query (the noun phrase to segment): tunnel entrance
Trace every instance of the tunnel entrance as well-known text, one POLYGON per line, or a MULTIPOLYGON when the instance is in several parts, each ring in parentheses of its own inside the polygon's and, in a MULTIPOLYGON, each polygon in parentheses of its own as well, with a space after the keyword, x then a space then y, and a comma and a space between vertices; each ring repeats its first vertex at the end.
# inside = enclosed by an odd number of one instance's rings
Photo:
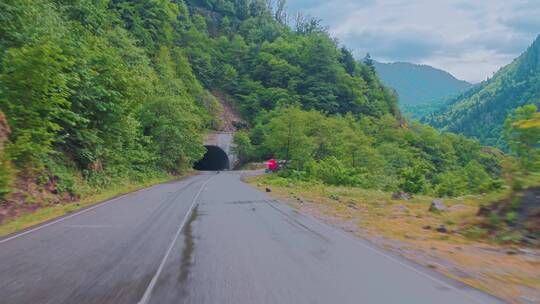
POLYGON ((217 171, 229 169, 230 167, 229 159, 226 153, 220 147, 214 146, 205 146, 207 151, 202 159, 195 163, 194 169, 202 171, 217 171))

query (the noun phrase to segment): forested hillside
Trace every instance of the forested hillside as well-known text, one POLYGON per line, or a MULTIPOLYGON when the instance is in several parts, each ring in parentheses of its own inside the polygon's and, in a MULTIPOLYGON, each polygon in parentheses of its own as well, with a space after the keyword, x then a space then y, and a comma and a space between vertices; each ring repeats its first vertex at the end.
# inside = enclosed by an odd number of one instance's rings
POLYGON ((0 108, 4 113, 11 131, 4 153, 5 165, 12 168, 3 178, 13 182, 2 181, 4 193, 15 189, 14 195, 8 199, 39 202, 42 192, 64 193, 75 200, 86 189, 106 187, 125 180, 142 180, 160 175, 164 172, 180 172, 203 154, 204 149, 201 145, 204 131, 212 120, 210 114, 216 104, 194 75, 185 52, 174 43, 181 37, 182 19, 190 20, 186 6, 166 1, 82 1, 8 0, 0 3, 0 108))
POLYGON ((315 109, 330 114, 345 113, 350 112, 357 116, 366 115, 377 117, 390 113, 397 115, 396 99, 390 90, 383 87, 371 67, 355 62, 350 52, 344 47, 340 48, 315 18, 298 18, 293 28, 289 27, 287 13, 284 9, 285 2, 281 1, 274 7, 269 7, 266 1, 200 1, 190 0, 190 7, 194 14, 193 19, 201 34, 198 42, 186 41, 179 42, 187 49, 187 53, 193 64, 195 73, 207 87, 220 88, 235 98, 242 113, 251 122, 260 111, 274 109, 275 107, 297 105, 305 109, 315 109))
POLYGON ((128 180, 140 180, 185 170, 203 155, 202 141, 207 129, 219 127, 220 105, 208 91, 219 90, 235 99, 235 105, 248 121, 253 121, 259 112, 282 106, 298 105, 305 109, 316 109, 329 114, 346 113, 379 117, 389 113, 398 114, 395 97, 380 84, 371 67, 356 63, 348 50, 341 48, 314 19, 299 20, 294 29, 286 24, 283 6, 272 8, 263 0, 247 1, 122 1, 7 0, 0 4, 0 108, 5 115, 2 160, 2 192, 5 200, 45 202, 59 194, 72 200, 85 193, 128 180))
POLYGON ((357 62, 347 48, 338 44, 319 23, 318 19, 298 15, 293 22, 287 14, 284 1, 277 1, 272 7, 264 0, 127 1, 9 0, 0 3, 0 108, 7 120, 2 122, 4 138, 0 170, 3 199, 8 206, 49 204, 61 197, 76 200, 87 193, 113 187, 127 180, 138 181, 184 171, 204 154, 203 139, 208 129, 219 128, 221 107, 210 91, 226 96, 249 124, 249 131, 238 133, 236 139, 238 152, 244 161, 276 157, 290 159, 289 176, 325 182, 381 189, 447 195, 483 192, 500 187, 500 155, 463 136, 437 133, 433 128, 418 124, 409 125, 401 116, 392 90, 382 85, 371 62, 357 62))
POLYGON ((423 105, 433 103, 450 96, 455 95, 471 87, 472 84, 462 80, 457 79, 446 71, 440 70, 427 65, 419 65, 405 62, 385 63, 374 61, 374 65, 378 75, 385 84, 395 89, 398 95, 400 107, 404 110, 413 109, 409 106, 423 105))
POLYGON ((533 43, 526 52, 516 59, 512 63, 498 71, 493 77, 468 91, 448 101, 442 109, 424 118, 424 121, 442 130, 461 133, 467 136, 478 138, 483 144, 506 148, 507 144, 503 138, 502 133, 504 121, 508 115, 515 109, 526 104, 533 104, 540 105, 540 37, 533 43))

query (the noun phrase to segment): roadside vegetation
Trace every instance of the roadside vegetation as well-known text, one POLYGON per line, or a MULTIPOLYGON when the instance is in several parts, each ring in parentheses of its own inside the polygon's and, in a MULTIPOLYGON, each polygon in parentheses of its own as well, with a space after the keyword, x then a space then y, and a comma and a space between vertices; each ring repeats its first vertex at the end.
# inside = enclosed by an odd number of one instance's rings
POLYGON ((272 6, 265 0, 241 1, 122 1, 7 0, 0 4, 0 108, 3 114, 0 118, 0 222, 42 207, 73 202, 87 196, 86 187, 100 192, 125 183, 143 184, 161 176, 182 174, 204 154, 203 139, 208 129, 220 129, 222 106, 210 92, 219 92, 251 123, 260 115, 277 107, 295 106, 322 111, 330 115, 351 113, 355 116, 381 117, 387 114, 399 117, 395 95, 382 85, 370 65, 356 62, 349 51, 334 40, 315 18, 298 15, 293 23, 287 15, 284 0, 272 6))
MULTIPOLYGON (((116 182, 108 187, 98 188, 90 188, 87 182, 83 184, 83 180, 80 181, 84 188, 80 190, 80 198, 72 201, 66 201, 49 204, 45 206, 29 203, 26 210, 19 207, 17 215, 11 216, 0 225, 0 237, 16 232, 47 221, 76 211, 121 195, 127 193, 135 191, 158 184, 178 179, 184 176, 174 176, 165 174, 151 178, 147 178, 143 181, 136 181, 129 179, 116 182)), ((59 198, 51 194, 48 199, 53 200, 59 198)))
POLYGON ((500 150, 483 147, 476 141, 451 133, 440 133, 432 127, 400 120, 388 113, 379 118, 364 116, 356 119, 352 114, 328 116, 318 111, 305 111, 295 107, 277 109, 259 116, 254 128, 250 131, 248 139, 245 133, 237 134, 236 143, 243 159, 262 159, 272 156, 277 158, 291 160, 285 169, 279 172, 280 176, 302 181, 315 180, 331 185, 342 185, 389 191, 401 191, 413 194, 428 194, 436 196, 456 196, 474 193, 484 193, 500 189, 503 185, 501 164, 506 157, 500 150))

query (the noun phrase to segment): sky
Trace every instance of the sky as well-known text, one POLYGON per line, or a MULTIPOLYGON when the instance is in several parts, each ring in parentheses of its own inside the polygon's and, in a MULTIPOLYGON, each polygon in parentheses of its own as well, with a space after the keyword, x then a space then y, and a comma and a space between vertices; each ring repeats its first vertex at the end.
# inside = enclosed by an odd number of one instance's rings
POLYGON ((431 65, 449 72, 458 78, 474 83, 482 81, 523 53, 540 33, 540 0, 307 0, 287 0, 287 6, 291 15, 300 12, 323 20, 323 25, 328 26, 330 33, 346 46, 353 51, 357 58, 363 58, 368 51, 374 59, 383 62, 401 61, 431 65))

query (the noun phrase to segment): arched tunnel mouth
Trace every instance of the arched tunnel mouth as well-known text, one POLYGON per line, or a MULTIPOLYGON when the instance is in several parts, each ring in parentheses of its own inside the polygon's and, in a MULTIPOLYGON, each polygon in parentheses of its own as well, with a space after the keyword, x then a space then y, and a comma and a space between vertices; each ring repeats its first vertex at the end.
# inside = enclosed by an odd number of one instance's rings
POLYGON ((206 145, 205 147, 207 151, 206 152, 203 158, 194 164, 194 169, 201 171, 217 171, 226 170, 230 168, 230 164, 228 155, 221 148, 216 146, 206 145))

